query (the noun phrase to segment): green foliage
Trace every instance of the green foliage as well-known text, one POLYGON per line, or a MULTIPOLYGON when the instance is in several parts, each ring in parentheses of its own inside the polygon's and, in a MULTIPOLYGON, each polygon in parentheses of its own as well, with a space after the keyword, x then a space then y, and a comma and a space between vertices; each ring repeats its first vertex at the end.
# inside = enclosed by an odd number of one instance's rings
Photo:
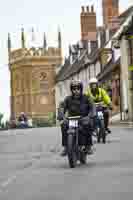
POLYGON ((10 122, 7 120, 5 123, 5 127, 7 130, 10 126, 10 122))
POLYGON ((51 127, 55 125, 56 123, 56 114, 51 112, 51 114, 50 112, 47 119, 42 118, 44 119, 38 118, 34 118, 33 121, 33 127, 51 127))
POLYGON ((5 130, 9 129, 9 121, 7 121, 3 122, 2 120, 4 116, 4 114, 0 113, 0 130, 5 130))
POLYGON ((48 115, 48 121, 51 125, 55 125, 56 123, 56 113, 54 112, 50 112, 48 115))
POLYGON ((39 118, 35 119, 34 117, 33 122, 33 127, 50 127, 51 126, 50 122, 46 119, 40 119, 42 118, 38 119, 39 118))
POLYGON ((3 123, 1 123, 1 128, 4 129, 5 128, 5 124, 3 123))

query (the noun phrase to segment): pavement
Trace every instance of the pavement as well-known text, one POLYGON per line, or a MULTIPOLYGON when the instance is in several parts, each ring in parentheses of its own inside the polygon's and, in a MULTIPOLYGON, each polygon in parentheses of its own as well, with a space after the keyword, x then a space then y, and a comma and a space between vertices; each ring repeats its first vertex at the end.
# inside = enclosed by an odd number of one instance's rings
POLYGON ((133 122, 131 122, 127 120, 121 120, 121 115, 122 114, 118 113, 114 115, 113 115, 110 120, 110 125, 113 126, 119 126, 119 125, 123 126, 127 126, 133 128, 133 122))
POLYGON ((116 113, 118 114, 113 115, 110 120, 111 123, 120 122, 120 113, 116 113))

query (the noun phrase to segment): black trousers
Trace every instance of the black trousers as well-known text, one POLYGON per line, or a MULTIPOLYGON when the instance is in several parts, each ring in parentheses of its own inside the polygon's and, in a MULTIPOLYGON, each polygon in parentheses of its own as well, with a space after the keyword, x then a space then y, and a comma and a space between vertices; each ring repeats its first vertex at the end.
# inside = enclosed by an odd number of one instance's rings
MULTIPOLYGON (((82 145, 93 145, 92 139, 92 135, 91 133, 92 131, 89 125, 84 125, 81 123, 79 127, 79 144, 82 145)), ((67 120, 65 121, 61 124, 62 140, 62 146, 67 146, 67 134, 68 126, 68 122, 67 120)))

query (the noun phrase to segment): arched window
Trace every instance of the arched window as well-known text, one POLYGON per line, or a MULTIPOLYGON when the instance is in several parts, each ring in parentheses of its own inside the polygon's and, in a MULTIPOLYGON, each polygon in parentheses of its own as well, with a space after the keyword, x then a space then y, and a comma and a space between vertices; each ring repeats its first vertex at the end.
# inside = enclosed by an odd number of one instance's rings
POLYGON ((39 75, 40 83, 40 89, 44 92, 42 93, 48 94, 49 89, 49 85, 47 73, 43 71, 41 71, 39 75))

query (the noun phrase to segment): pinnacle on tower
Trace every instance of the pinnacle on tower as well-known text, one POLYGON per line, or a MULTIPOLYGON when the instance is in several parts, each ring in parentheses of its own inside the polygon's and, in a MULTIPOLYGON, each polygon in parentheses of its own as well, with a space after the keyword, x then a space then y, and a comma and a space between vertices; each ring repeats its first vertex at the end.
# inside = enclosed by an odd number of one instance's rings
POLYGON ((72 52, 71 49, 71 45, 69 43, 69 56, 70 56, 72 52))
POLYGON ((46 49, 47 47, 47 45, 46 36, 44 32, 43 46, 43 49, 46 49))
POLYGON ((8 33, 8 42, 7 40, 8 45, 7 43, 8 49, 9 54, 11 50, 11 42, 10 33, 8 33))
POLYGON ((58 29, 58 48, 61 49, 62 47, 61 34, 60 29, 58 29))
POLYGON ((21 47, 24 48, 25 48, 25 39, 24 32, 24 28, 22 28, 21 31, 21 47))
POLYGON ((94 6, 92 4, 91 8, 91 12, 94 13, 94 6))
POLYGON ((81 6, 82 10, 82 13, 85 13, 85 9, 84 6, 81 6))

